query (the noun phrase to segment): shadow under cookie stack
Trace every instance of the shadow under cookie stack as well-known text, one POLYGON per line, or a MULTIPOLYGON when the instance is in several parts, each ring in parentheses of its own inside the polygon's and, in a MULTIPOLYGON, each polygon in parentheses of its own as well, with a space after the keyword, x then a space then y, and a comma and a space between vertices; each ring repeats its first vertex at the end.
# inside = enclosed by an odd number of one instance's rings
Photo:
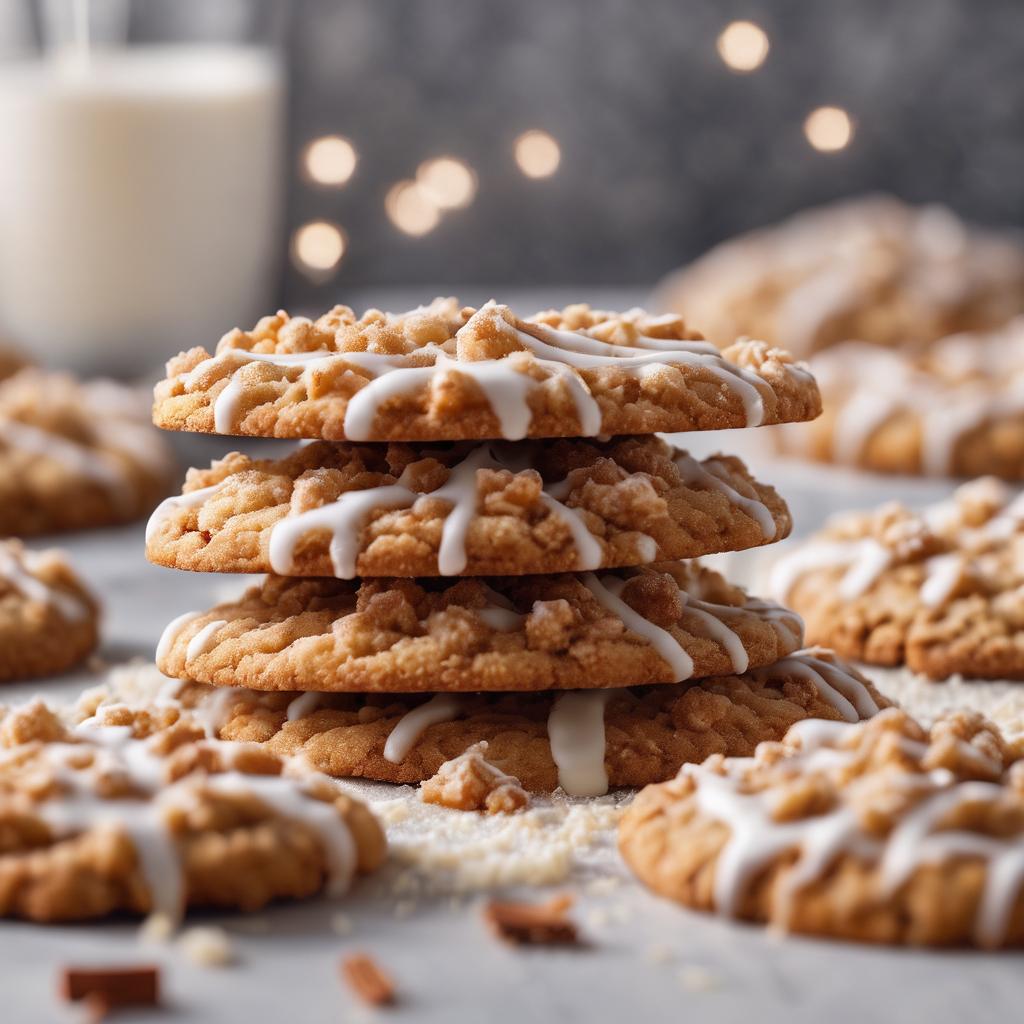
POLYGON ((513 776, 529 791, 589 796, 664 780, 713 752, 743 756, 805 717, 860 720, 885 703, 865 679, 824 651, 802 652, 802 623, 791 611, 748 595, 693 558, 779 541, 791 528, 786 504, 733 457, 697 460, 654 435, 808 420, 821 411, 814 379, 782 351, 744 340, 720 353, 675 316, 601 313, 580 305, 523 320, 495 302, 472 310, 449 298, 401 315, 336 308, 315 322, 281 313, 223 337, 213 355, 198 347, 173 359, 156 391, 154 422, 168 429, 307 441, 282 459, 257 461, 236 453, 188 475, 183 493, 158 507, 147 530, 147 556, 157 564, 193 571, 269 574, 239 600, 177 617, 160 640, 156 661, 163 672, 184 681, 178 693, 221 739, 259 742, 328 774, 402 783, 427 781, 452 760, 495 778, 513 776))

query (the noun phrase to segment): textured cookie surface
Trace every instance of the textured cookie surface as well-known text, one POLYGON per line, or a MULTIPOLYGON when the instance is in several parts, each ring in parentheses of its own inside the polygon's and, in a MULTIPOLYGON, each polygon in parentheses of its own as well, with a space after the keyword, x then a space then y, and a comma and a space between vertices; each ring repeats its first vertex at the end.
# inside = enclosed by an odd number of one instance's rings
POLYGON ((356 872, 372 870, 383 860, 385 840, 371 813, 328 779, 288 775, 281 760, 261 746, 233 747, 207 739, 199 721, 170 704, 153 708, 109 707, 75 727, 66 724, 40 701, 5 713, 0 723, 0 915, 42 921, 66 921, 98 918, 117 912, 164 914, 175 921, 188 906, 255 910, 275 899, 307 898, 325 889, 340 893, 356 872))
POLYGON ((36 552, 27 550, 16 540, 0 541, 0 683, 62 672, 86 658, 98 646, 99 610, 96 602, 61 553, 55 550, 36 552))
POLYGON ((877 345, 920 347, 956 332, 993 329, 1024 310, 1024 248, 996 234, 967 227, 948 210, 937 206, 914 208, 888 197, 872 196, 805 211, 787 221, 726 242, 665 282, 660 289, 659 306, 685 311, 689 323, 721 345, 747 334, 783 346, 802 358, 842 341, 857 339, 877 345))
POLYGON ((811 364, 822 391, 825 413, 816 423, 788 426, 775 434, 784 451, 824 461, 891 473, 967 477, 990 474, 1013 480, 1024 480, 1024 317, 1020 317, 989 333, 951 335, 917 354, 883 349, 861 342, 844 342, 813 358, 811 364))
POLYGON ((805 618, 808 640, 835 648, 841 655, 880 665, 905 665, 938 680, 958 673, 973 678, 1024 679, 1024 502, 993 478, 983 478, 960 487, 953 498, 918 514, 892 503, 872 513, 851 513, 837 518, 809 542, 780 559, 773 571, 773 593, 805 618))
POLYGON ((580 305, 519 320, 508 307, 489 303, 477 311, 440 298, 429 306, 399 316, 371 310, 358 319, 350 308, 338 306, 314 322, 282 312, 262 320, 251 332, 233 331, 220 340, 214 355, 199 347, 172 359, 155 393, 154 422, 168 429, 258 436, 361 441, 424 441, 631 434, 753 426, 811 419, 820 412, 820 399, 812 376, 782 351, 759 342, 741 341, 722 352, 693 333, 678 316, 651 317, 637 309, 623 314, 599 312, 580 305))
POLYGON ((590 796, 610 786, 639 786, 673 777, 684 762, 699 762, 711 754, 750 755, 760 741, 781 739, 790 725, 807 717, 855 721, 869 716, 888 704, 864 677, 826 652, 814 650, 795 654, 774 665, 746 673, 688 683, 615 690, 533 694, 383 695, 265 693, 248 690, 230 691, 185 682, 178 698, 187 706, 202 708, 224 739, 259 742, 282 756, 301 754, 314 768, 337 777, 355 776, 397 783, 414 783, 430 779, 444 763, 485 741, 487 761, 534 792, 550 792, 561 784, 570 793, 582 788, 590 796))
POLYGON ((92 528, 130 521, 147 514, 168 489, 175 467, 165 440, 149 424, 145 400, 138 392, 106 380, 82 384, 70 378, 29 368, 0 383, 0 535, 31 535, 66 530, 92 528))
POLYGON ((747 548, 787 536, 791 524, 787 508, 772 488, 754 481, 739 460, 720 456, 700 462, 653 436, 600 442, 568 441, 439 445, 425 450, 405 444, 382 446, 315 442, 278 461, 254 461, 236 452, 205 471, 191 470, 183 496, 167 499, 155 512, 148 531, 147 555, 155 563, 183 569, 224 572, 269 572, 297 576, 409 576, 547 573, 624 566, 747 548))
POLYGON ((1024 777, 1018 751, 1009 747, 994 726, 974 714, 958 713, 936 721, 929 733, 903 713, 892 708, 861 724, 806 721, 792 726, 783 744, 763 744, 751 759, 714 756, 700 766, 686 765, 675 780, 642 790, 620 824, 620 850, 633 871, 655 892, 685 905, 800 933, 878 943, 1003 946, 1024 944, 1024 777))
POLYGON ((424 692, 442 690, 475 691, 598 688, 674 682, 770 664, 802 645, 800 619, 777 605, 750 598, 716 574, 689 561, 599 574, 468 578, 461 580, 371 579, 356 583, 271 577, 236 602, 223 604, 207 612, 185 614, 170 624, 160 642, 155 660, 165 674, 217 685, 279 690, 424 692))

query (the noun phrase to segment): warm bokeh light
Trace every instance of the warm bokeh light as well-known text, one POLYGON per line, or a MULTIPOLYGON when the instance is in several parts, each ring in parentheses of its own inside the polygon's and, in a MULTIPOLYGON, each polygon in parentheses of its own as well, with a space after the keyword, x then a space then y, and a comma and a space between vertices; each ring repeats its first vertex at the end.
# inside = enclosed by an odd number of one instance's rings
POLYGON ((824 152, 833 152, 841 150, 848 146, 853 136, 853 123, 848 113, 841 108, 832 106, 823 106, 812 111, 807 117, 804 123, 804 133, 809 143, 814 149, 824 152))
POLYGON ((345 185, 353 175, 357 162, 357 153, 352 143, 342 136, 332 135, 313 139, 304 149, 303 158, 304 169, 310 180, 319 185, 337 187, 345 185))
POLYGON ((733 21, 720 34, 717 41, 717 50, 724 63, 732 70, 744 73, 754 71, 763 64, 768 54, 770 46, 768 36, 761 27, 751 21, 733 21))
POLYGON ((467 206, 473 199, 476 193, 477 185, 476 175, 468 165, 454 157, 444 156, 425 161, 417 170, 416 183, 434 205, 441 209, 453 209, 467 206))
POLYGON ((385 208, 389 218, 397 228, 408 235, 419 236, 426 234, 436 226, 440 218, 438 209, 427 192, 416 181, 400 181, 388 191, 385 201, 385 208))
POLYGON ((315 276, 322 275, 334 269, 342 259, 346 248, 346 236, 339 226, 326 221, 314 221, 301 226, 295 231, 292 241, 292 253, 293 259, 300 269, 315 276))
POLYGON ((522 134, 515 140, 514 149, 515 159, 521 171, 527 176, 533 178, 543 178, 554 174, 560 164, 561 152, 558 142, 548 133, 540 130, 531 130, 522 134))

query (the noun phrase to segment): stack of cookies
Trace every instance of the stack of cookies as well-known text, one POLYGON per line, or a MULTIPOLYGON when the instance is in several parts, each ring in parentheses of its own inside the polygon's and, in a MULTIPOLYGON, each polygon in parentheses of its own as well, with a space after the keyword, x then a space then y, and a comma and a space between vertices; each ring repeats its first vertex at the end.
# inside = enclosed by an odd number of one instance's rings
POLYGON ((199 347, 172 359, 156 392, 155 423, 170 429, 307 441, 281 459, 257 461, 237 453, 188 475, 183 493, 158 507, 147 530, 147 555, 154 563, 194 571, 269 574, 239 600, 175 618, 160 641, 156 659, 163 673, 186 681, 179 694, 221 739, 263 742, 277 755, 302 755, 321 772, 403 783, 421 782, 470 749, 530 790, 596 795, 613 785, 636 786, 671 778, 682 764, 717 752, 740 756, 806 717, 859 720, 885 703, 865 680, 826 651, 802 652, 802 623, 791 611, 746 594, 692 558, 781 540, 790 530, 788 509, 772 488, 755 480, 739 460, 724 456, 698 461, 653 434, 806 421, 821 411, 815 380, 783 351, 746 340, 721 351, 690 331, 680 317, 606 313, 575 306, 522 319, 495 302, 473 310, 449 298, 401 315, 337 307, 316 321, 279 314, 225 336, 212 354, 199 347))

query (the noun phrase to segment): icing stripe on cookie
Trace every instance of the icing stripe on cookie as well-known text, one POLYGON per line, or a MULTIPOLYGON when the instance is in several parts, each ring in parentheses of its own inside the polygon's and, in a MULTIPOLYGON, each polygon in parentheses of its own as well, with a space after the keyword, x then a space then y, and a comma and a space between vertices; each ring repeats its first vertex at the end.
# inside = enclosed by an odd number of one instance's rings
POLYGON ((607 690, 562 692, 554 699, 548 720, 548 730, 551 753, 558 771, 558 783, 566 793, 573 796, 592 797, 601 796, 607 792, 609 784, 605 763, 606 738, 604 717, 607 703, 612 694, 607 690))
POLYGON ((461 714, 464 704, 457 694, 439 694, 405 714, 398 722, 387 738, 383 752, 384 759, 395 764, 404 761, 425 730, 433 725, 454 720, 461 714))

